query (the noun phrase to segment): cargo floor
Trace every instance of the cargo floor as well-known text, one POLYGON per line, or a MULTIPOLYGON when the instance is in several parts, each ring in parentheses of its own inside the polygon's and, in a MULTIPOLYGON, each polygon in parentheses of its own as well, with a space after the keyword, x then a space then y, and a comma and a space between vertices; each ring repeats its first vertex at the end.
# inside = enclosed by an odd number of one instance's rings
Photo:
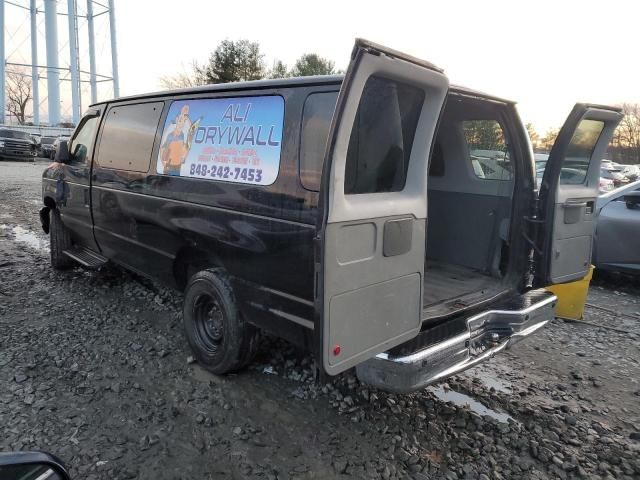
POLYGON ((493 290, 500 285, 500 280, 492 277, 485 273, 471 268, 428 260, 426 265, 424 287, 423 302, 423 306, 427 307, 432 305, 461 297, 473 293, 478 293, 482 295, 483 291, 493 290))

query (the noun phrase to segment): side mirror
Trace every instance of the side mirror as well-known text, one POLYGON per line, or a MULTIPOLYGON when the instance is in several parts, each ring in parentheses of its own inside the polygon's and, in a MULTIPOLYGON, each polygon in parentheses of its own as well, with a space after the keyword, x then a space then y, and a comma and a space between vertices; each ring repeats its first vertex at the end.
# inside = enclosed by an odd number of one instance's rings
POLYGON ((0 479, 7 479, 34 480, 38 479, 57 480, 70 480, 70 476, 63 465, 61 461, 54 456, 44 452, 8 452, 6 453, 0 453, 0 479))
POLYGON ((55 161, 61 163, 69 163, 70 157, 68 146, 68 140, 60 140, 56 148, 55 157, 55 161))
POLYGON ((630 192, 624 195, 624 198, 627 208, 631 209, 640 208, 640 191, 633 191, 635 192, 630 192))

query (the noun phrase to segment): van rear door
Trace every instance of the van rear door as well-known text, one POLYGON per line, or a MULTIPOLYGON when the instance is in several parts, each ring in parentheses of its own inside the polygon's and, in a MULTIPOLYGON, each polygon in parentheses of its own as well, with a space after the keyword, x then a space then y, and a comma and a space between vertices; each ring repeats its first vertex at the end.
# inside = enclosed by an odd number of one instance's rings
POLYGON ((622 117, 619 108, 585 104, 576 104, 560 131, 549 155, 539 192, 539 210, 541 218, 538 240, 536 283, 541 286, 568 282, 583 278, 590 268, 592 244, 595 226, 595 205, 599 192, 600 163, 615 129, 622 117))
POLYGON ((335 375, 380 352, 402 343, 416 335, 420 331, 425 254, 427 199, 427 170, 432 141, 448 88, 448 79, 437 67, 399 52, 362 40, 357 40, 337 102, 326 150, 319 204, 319 219, 316 249, 316 305, 319 344, 325 372, 335 375))

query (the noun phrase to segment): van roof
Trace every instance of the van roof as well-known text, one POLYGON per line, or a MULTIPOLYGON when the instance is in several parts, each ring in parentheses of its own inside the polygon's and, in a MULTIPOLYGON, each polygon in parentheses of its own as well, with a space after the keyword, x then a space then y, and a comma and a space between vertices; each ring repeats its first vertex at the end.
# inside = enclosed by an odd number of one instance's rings
MULTIPOLYGON (((193 87, 167 90, 123 97, 118 98, 96 103, 91 106, 95 106, 115 102, 164 97, 170 96, 196 94, 208 92, 254 90, 266 89, 280 87, 326 85, 340 85, 344 79, 344 75, 322 75, 318 76, 313 76, 258 80, 241 82, 234 82, 218 84, 211 84, 193 87)), ((506 103, 515 103, 515 102, 465 87, 455 85, 451 85, 449 90, 453 93, 484 98, 506 103)))

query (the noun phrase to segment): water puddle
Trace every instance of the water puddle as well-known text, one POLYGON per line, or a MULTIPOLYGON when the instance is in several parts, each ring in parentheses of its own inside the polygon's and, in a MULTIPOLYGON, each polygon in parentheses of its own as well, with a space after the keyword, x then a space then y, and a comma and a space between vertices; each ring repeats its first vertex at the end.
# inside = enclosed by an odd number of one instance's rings
POLYGON ((516 422, 510 415, 489 408, 480 402, 465 394, 450 390, 446 390, 441 386, 436 387, 429 387, 429 390, 440 400, 446 402, 450 402, 457 406, 465 406, 474 412, 482 416, 488 416, 502 423, 506 423, 510 420, 516 422))
POLYGON ((11 227, 5 224, 0 224, 0 230, 9 231, 12 235, 14 240, 36 250, 43 251, 49 251, 49 242, 47 238, 43 238, 35 233, 20 226, 11 227))
POLYGON ((480 380, 482 384, 486 386, 489 389, 493 388, 496 391, 501 393, 510 394, 512 393, 512 387, 510 383, 501 378, 497 376, 497 372, 480 370, 480 369, 470 371, 469 378, 476 378, 480 380))

